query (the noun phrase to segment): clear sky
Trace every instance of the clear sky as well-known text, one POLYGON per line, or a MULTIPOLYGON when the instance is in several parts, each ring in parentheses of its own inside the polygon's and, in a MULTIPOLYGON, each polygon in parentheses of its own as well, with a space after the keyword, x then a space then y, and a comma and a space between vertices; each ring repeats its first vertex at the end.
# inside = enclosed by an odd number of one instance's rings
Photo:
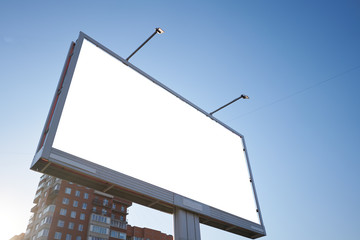
MULTIPOLYGON (((217 113, 215 116, 245 136, 248 151, 267 234, 265 240, 342 239, 358 239, 360 207, 360 163, 359 159, 360 115, 360 2, 355 0, 311 1, 241 1, 19 1, 1 0, 0 5, 0 157, 1 161, 0 176, 2 190, 0 204, 2 240, 25 231, 40 174, 29 169, 71 41, 76 40, 81 30, 123 57, 127 57, 158 27, 163 27, 165 34, 157 36, 131 59, 132 63, 209 113, 243 93, 249 95, 250 100, 242 100, 217 113)), ((172 233, 172 217, 133 206, 130 210, 129 220, 131 224, 156 228, 164 232, 172 233)), ((202 239, 246 239, 238 236, 202 226, 202 239)))

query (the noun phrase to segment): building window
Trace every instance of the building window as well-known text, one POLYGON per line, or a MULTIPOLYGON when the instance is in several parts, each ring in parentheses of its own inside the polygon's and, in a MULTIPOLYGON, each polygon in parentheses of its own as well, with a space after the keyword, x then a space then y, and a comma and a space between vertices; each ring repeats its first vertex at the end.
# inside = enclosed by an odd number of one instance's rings
POLYGON ((78 207, 78 201, 74 200, 73 203, 73 207, 78 207))
POLYGON ((122 221, 124 220, 124 216, 121 215, 120 218, 121 222, 122 221))
POLYGON ((69 199, 64 197, 62 201, 63 204, 68 205, 69 203, 69 199))
POLYGON ((50 205, 43 210, 43 214, 47 213, 48 212, 54 212, 55 208, 55 205, 50 205))
POLYGON ((68 209, 61 208, 60 211, 60 215, 66 216, 67 210, 68 209))
POLYGON ((106 215, 107 214, 107 210, 106 209, 102 209, 102 215, 106 215))
POLYGON ((121 206, 121 211, 124 212, 125 210, 124 206, 121 206))
POLYGON ((48 216, 44 218, 43 218, 40 223, 40 227, 41 226, 44 224, 50 224, 52 220, 52 217, 48 216))
POLYGON ((77 236, 76 239, 77 240, 81 240, 81 236, 77 236))
POLYGON ((86 210, 87 206, 87 203, 83 203, 82 205, 82 209, 86 210))
POLYGON ((90 225, 90 231, 106 235, 110 234, 109 233, 109 228, 107 228, 95 225, 90 225))
POLYGON ((103 206, 108 206, 108 201, 109 200, 105 199, 103 201, 103 206))
POLYGON ((78 226, 78 231, 83 231, 83 226, 84 225, 80 224, 78 226))
POLYGON ((112 230, 110 232, 110 236, 114 238, 121 239, 125 240, 126 239, 126 235, 125 233, 112 230))
POLYGON ((106 240, 108 239, 98 237, 90 236, 89 235, 88 240, 106 240))
POLYGON ((74 229, 74 223, 73 222, 69 222, 68 229, 74 229))
POLYGON ((82 213, 80 215, 80 220, 85 220, 85 215, 86 214, 82 213))
POLYGON ((70 217, 72 218, 76 218, 76 211, 71 211, 71 213, 70 217))
POLYGON ((112 209, 116 209, 116 204, 114 202, 112 205, 112 209))
POLYGON ((68 186, 65 190, 66 195, 67 194, 71 194, 71 188, 68 188, 68 186))
POLYGON ((80 191, 76 190, 75 195, 76 197, 80 197, 80 191))
POLYGON ((66 235, 66 240, 71 240, 72 238, 73 237, 69 234, 66 235))
POLYGON ((61 232, 55 232, 54 239, 61 239, 61 232))
POLYGON ((60 190, 60 184, 56 184, 54 188, 54 190, 60 190))
POLYGON ((94 212, 96 212, 96 207, 93 207, 92 210, 94 212))
POLYGON ((113 219, 115 220, 111 220, 111 226, 114 227, 120 228, 125 230, 127 229, 127 225, 126 222, 117 220, 113 219))
POLYGON ((89 194, 88 193, 84 193, 84 199, 88 199, 89 198, 89 194))
POLYGON ((64 221, 62 220, 58 220, 57 226, 60 227, 64 227, 64 221))
POLYGON ((38 238, 42 237, 43 236, 48 236, 49 230, 50 229, 42 229, 42 230, 38 232, 37 237, 38 238))
POLYGON ((95 221, 105 223, 110 224, 111 220, 109 217, 99 215, 95 214, 92 214, 91 217, 92 220, 95 221))

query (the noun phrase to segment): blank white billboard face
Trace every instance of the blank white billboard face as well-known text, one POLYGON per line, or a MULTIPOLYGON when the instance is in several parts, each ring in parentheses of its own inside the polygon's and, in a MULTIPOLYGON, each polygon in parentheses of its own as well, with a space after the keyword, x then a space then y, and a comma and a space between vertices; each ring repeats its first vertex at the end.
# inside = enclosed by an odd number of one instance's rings
POLYGON ((147 78, 89 41, 84 39, 54 139, 52 144, 53 148, 149 183, 260 225, 261 224, 250 175, 242 138, 175 95, 147 78))

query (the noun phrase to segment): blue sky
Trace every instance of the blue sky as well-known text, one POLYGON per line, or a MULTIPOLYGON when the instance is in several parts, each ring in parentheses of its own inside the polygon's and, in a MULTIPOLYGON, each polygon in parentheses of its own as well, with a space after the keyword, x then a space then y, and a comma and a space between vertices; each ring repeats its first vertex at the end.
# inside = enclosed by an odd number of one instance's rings
MULTIPOLYGON (((218 118, 245 136, 248 151, 267 234, 263 239, 272 240, 299 239, 356 239, 360 213, 359 162, 358 150, 360 130, 359 98, 360 56, 360 1, 196 1, 12 1, 2 0, 0 4, 0 82, 0 158, 3 166, 0 170, 0 179, 2 183, 1 214, 2 237, 6 239, 25 231, 40 174, 29 169, 71 41, 76 40, 81 30, 126 59, 153 31, 155 27, 162 27, 166 33, 156 37, 131 59, 132 63, 203 109, 209 112, 244 93, 250 96, 249 100, 241 100, 215 114, 218 118)), ((157 220, 148 219, 149 224, 155 222, 155 227, 163 231, 171 231, 171 216, 155 213, 148 214, 135 206, 128 219, 140 225, 150 216, 157 220)), ((202 226, 202 239, 246 239, 202 226)))

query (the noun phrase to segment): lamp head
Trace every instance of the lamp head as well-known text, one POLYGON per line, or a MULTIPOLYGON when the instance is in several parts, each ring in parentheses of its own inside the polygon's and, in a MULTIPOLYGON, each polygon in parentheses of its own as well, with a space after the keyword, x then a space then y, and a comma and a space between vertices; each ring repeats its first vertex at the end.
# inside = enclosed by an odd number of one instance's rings
POLYGON ((159 34, 165 33, 163 32, 165 31, 160 28, 156 28, 156 32, 159 34))
POLYGON ((245 99, 249 99, 250 98, 246 95, 242 94, 241 97, 241 98, 245 99))

